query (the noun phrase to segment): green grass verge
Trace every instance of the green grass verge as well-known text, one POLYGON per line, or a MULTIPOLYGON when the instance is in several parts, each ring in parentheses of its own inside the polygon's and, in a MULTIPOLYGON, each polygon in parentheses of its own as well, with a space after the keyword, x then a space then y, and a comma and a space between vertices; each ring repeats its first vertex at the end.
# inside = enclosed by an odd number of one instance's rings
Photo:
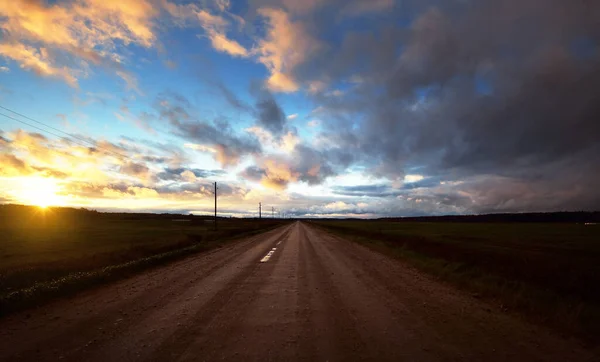
POLYGON ((419 269, 461 288, 475 296, 495 302, 507 311, 516 312, 535 322, 550 326, 559 332, 574 335, 589 343, 600 342, 600 310, 595 279, 600 277, 595 271, 599 268, 597 254, 599 245, 595 238, 599 229, 578 227, 539 225, 512 225, 502 224, 490 225, 447 223, 398 223, 371 221, 360 222, 327 221, 313 223, 313 225, 383 253, 408 262, 419 269))
POLYGON ((281 222, 263 222, 249 229, 235 228, 226 229, 219 233, 214 233, 210 238, 205 235, 187 235, 192 245, 181 247, 179 243, 167 244, 169 250, 115 264, 106 265, 96 269, 80 271, 74 270, 70 271, 62 269, 59 277, 49 278, 40 277, 38 281, 31 282, 28 286, 12 290, 2 290, 0 294, 0 317, 28 308, 40 305, 58 297, 63 297, 88 288, 112 281, 118 280, 142 271, 194 254, 214 249, 238 239, 269 231, 283 225, 281 222))

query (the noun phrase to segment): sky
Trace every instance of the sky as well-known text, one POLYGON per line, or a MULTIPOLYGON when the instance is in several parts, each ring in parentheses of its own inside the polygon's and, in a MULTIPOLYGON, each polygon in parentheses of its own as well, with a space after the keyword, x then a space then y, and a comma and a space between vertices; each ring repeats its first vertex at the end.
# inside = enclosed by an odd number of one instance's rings
POLYGON ((20 203, 44 206, 70 206, 101 210, 208 214, 213 211, 213 182, 218 182, 219 214, 226 216, 257 216, 259 202, 268 217, 273 210, 295 217, 375 217, 600 209, 600 2, 551 0, 199 0, 193 1, 161 0, 0 0, 0 203, 20 203))

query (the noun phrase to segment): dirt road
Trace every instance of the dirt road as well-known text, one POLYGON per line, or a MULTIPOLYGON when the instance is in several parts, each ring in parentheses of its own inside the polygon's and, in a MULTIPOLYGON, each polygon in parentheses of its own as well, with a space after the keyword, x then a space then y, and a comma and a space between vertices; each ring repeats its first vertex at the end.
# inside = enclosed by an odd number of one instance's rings
POLYGON ((32 310, 0 320, 0 361, 32 360, 111 361, 145 360, 166 361, 210 361, 221 360, 244 361, 346 361, 353 360, 396 361, 482 360, 489 361, 581 361, 594 360, 592 353, 583 349, 574 341, 566 341, 543 329, 526 324, 438 282, 397 261, 297 222, 273 231, 247 239, 212 252, 188 258, 114 284, 108 285, 32 310))

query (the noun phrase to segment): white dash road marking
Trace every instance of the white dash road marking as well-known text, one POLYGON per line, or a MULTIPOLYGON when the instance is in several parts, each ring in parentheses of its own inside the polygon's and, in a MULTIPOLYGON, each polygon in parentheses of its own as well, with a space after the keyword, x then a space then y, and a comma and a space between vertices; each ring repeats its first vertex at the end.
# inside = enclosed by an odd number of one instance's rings
POLYGON ((262 263, 267 262, 276 250, 276 248, 273 248, 272 250, 268 252, 268 254, 263 257, 260 262, 262 263))
MULTIPOLYGON (((267 262, 276 250, 278 248, 274 247, 269 253, 262 258, 260 262, 262 263, 267 262)), ((280 241, 276 243, 276 247, 277 246, 284 240, 280 240, 280 241)))

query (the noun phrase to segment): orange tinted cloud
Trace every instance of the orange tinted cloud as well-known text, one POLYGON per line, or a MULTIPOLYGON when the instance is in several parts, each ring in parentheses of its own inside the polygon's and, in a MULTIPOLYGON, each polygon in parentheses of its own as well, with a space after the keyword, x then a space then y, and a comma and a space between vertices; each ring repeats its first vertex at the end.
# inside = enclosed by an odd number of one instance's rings
POLYGON ((259 55, 259 61, 267 67, 271 74, 267 81, 267 84, 271 90, 279 92, 293 92, 299 89, 298 83, 293 76, 293 70, 315 51, 320 47, 319 42, 309 35, 304 25, 300 22, 292 22, 286 12, 280 9, 266 8, 262 8, 258 10, 259 14, 266 18, 269 25, 268 26, 266 37, 259 42, 257 47, 254 51, 259 55))
POLYGON ((5 18, 0 26, 13 38, 33 40, 47 44, 51 44, 65 47, 69 46, 91 48, 98 45, 111 45, 117 38, 125 43, 137 43, 147 47, 153 43, 154 39, 152 19, 158 14, 152 4, 145 0, 131 1, 109 0, 88 0, 64 4, 46 5, 42 2, 25 0, 0 0, 0 14, 5 18))
POLYGON ((277 190, 284 190, 290 182, 297 181, 300 175, 298 172, 292 170, 290 164, 282 160, 272 159, 267 159, 263 164, 265 175, 260 181, 263 186, 277 190))
POLYGON ((134 167, 117 154, 128 154, 126 149, 106 141, 89 141, 93 144, 88 147, 63 140, 51 140, 42 135, 19 130, 6 135, 8 141, 3 144, 3 156, 0 160, 0 169, 5 170, 4 174, 10 173, 10 176, 28 176, 32 175, 45 177, 49 176, 61 178, 82 179, 90 181, 103 182, 111 178, 109 171, 121 166, 130 175, 142 181, 147 181, 150 177, 146 166, 134 167), (96 147, 91 146, 95 143, 96 147))
POLYGON ((19 43, 10 43, 6 44, 0 44, 0 55, 13 60, 20 64, 21 68, 30 70, 41 76, 60 78, 73 87, 77 87, 77 79, 75 76, 76 71, 67 67, 62 67, 55 65, 53 59, 49 56, 46 48, 35 49, 35 47, 29 46, 19 43))
POLYGON ((227 30, 230 25, 229 21, 223 16, 226 15, 241 23, 244 20, 226 11, 230 5, 228 1, 219 0, 214 2, 212 6, 214 13, 206 9, 200 9, 197 5, 193 4, 179 5, 163 0, 163 6, 175 19, 180 25, 189 24, 195 18, 204 30, 214 49, 220 52, 228 53, 233 56, 246 57, 248 53, 247 49, 238 42, 232 39, 227 36, 227 30), (215 14, 214 12, 220 13, 223 15, 215 14))
POLYGON ((219 32, 214 30, 208 30, 207 33, 208 36, 214 49, 218 51, 227 53, 233 56, 237 56, 244 57, 248 55, 248 51, 240 44, 234 40, 227 38, 224 33, 219 32))
MULTIPOLYGON (((115 52, 115 42, 119 41, 127 45, 133 43, 146 47, 152 46, 155 40, 153 19, 159 14, 152 3, 146 0, 131 1, 113 0, 87 0, 49 5, 41 1, 19 0, 0 0, 0 28, 3 32, 3 38, 0 42, 0 55, 17 62, 22 68, 31 70, 42 76, 56 77, 62 79, 72 86, 76 86, 78 77, 86 73, 86 64, 82 62, 61 64, 60 52, 74 56, 76 60, 88 61, 94 64, 119 64, 122 58, 115 52)), ((131 88, 133 78, 121 69, 118 75, 125 79, 131 88)))
POLYGON ((31 174, 35 172, 31 167, 22 160, 13 155, 9 154, 0 154, 0 176, 6 177, 6 176, 10 177, 14 176, 27 175, 31 174))

